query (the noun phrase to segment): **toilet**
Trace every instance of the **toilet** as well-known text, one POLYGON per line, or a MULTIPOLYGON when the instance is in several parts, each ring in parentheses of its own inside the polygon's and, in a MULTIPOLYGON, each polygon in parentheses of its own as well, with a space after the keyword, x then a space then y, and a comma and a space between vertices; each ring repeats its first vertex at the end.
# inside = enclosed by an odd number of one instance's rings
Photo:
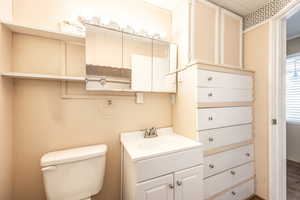
POLYGON ((100 192, 101 188, 102 188, 105 171, 106 154, 107 150, 107 145, 96 145, 54 152, 48 153, 42 156, 40 164, 43 175, 44 186, 46 192, 47 200, 90 200, 92 196, 100 192))

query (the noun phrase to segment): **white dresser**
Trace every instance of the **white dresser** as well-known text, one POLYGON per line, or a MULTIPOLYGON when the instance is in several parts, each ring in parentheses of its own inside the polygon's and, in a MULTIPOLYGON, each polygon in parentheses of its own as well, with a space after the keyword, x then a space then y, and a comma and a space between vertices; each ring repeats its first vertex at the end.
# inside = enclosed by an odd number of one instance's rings
POLYGON ((253 142, 254 136, 253 131, 254 127, 253 120, 254 112, 253 108, 254 94, 254 72, 241 69, 231 69, 223 67, 201 64, 195 64, 181 72, 179 79, 178 92, 174 109, 174 127, 177 132, 200 142, 204 144, 203 148, 204 154, 204 164, 203 181, 204 189, 203 200, 245 200, 251 197, 255 194, 255 170, 254 153, 255 151, 253 142))
POLYGON ((252 105, 253 97, 253 76, 240 73, 229 73, 204 70, 199 66, 197 73, 197 100, 198 104, 197 115, 197 134, 198 140, 204 144, 205 156, 204 161, 205 165, 204 170, 204 199, 223 200, 230 200, 234 199, 243 200, 251 197, 254 193, 254 174, 255 176, 254 163, 253 131, 253 109, 252 105))

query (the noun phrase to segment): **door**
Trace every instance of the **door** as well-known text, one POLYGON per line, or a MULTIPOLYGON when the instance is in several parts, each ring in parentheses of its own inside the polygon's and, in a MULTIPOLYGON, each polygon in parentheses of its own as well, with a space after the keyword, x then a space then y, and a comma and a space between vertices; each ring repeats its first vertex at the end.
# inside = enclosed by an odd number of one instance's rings
POLYGON ((137 184, 137 195, 136 200, 174 200, 174 192, 173 175, 168 175, 160 177, 151 180, 140 183, 137 184))
POLYGON ((242 68, 242 48, 243 50, 242 41, 242 35, 243 35, 242 31, 243 21, 242 17, 239 16, 231 12, 224 9, 221 9, 221 64, 226 65, 230 67, 237 68, 242 68))
POLYGON ((214 64, 219 64, 219 57, 218 53, 219 49, 219 7, 207 1, 203 0, 199 0, 197 1, 192 1, 191 18, 191 42, 191 57, 192 61, 195 60, 201 62, 209 63, 214 64))
POLYGON ((203 198, 203 166, 198 166, 196 167, 181 171, 175 173, 174 177, 175 189, 175 200, 202 200, 203 198))

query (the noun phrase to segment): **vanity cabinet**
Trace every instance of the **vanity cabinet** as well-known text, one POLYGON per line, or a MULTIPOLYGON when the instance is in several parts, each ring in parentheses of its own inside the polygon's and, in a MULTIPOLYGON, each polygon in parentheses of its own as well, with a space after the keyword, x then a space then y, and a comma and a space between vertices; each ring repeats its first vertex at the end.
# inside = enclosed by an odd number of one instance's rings
POLYGON ((204 169, 203 160, 203 144, 177 134, 174 134, 172 129, 168 128, 158 130, 158 136, 153 138, 144 138, 143 133, 141 132, 121 133, 122 153, 122 200, 203 200, 204 191, 203 190, 204 169))
POLYGON ((137 184, 137 200, 194 200, 198 200, 202 199, 203 193, 202 188, 203 188, 202 184, 203 174, 203 166, 198 166, 193 168, 176 172, 172 174, 161 177, 155 178, 148 181, 145 181, 137 184))

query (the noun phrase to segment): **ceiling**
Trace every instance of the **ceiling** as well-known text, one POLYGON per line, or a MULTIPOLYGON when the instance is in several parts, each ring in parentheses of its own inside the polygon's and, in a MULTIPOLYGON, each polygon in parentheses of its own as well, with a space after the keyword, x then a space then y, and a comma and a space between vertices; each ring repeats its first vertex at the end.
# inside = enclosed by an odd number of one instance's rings
POLYGON ((209 0, 209 1, 221 6, 234 12, 238 14, 238 15, 245 16, 256 10, 261 7, 265 4, 269 2, 269 0, 209 0))
MULTIPOLYGON (((261 7, 266 3, 270 1, 271 0, 208 0, 220 6, 230 10, 242 16, 245 16, 261 7)), ((181 0, 143 0, 159 7, 171 10, 175 7, 176 3, 177 2, 181 0)))
POLYGON ((287 38, 290 39, 297 37, 300 37, 300 25, 299 27, 300 21, 300 12, 298 12, 296 13, 287 20, 287 38))

